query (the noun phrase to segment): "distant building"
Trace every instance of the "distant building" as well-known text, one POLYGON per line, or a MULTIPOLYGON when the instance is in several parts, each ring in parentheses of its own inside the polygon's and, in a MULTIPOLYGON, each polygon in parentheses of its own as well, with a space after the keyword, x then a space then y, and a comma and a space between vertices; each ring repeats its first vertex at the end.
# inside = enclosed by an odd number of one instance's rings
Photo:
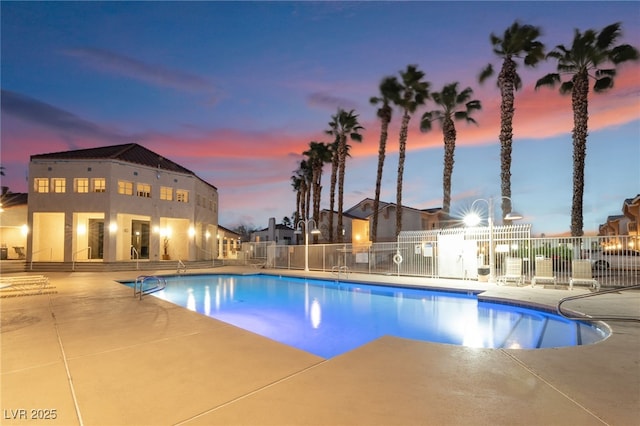
POLYGON ((29 172, 27 259, 35 261, 93 261, 114 262, 135 259, 159 260, 163 259, 198 260, 218 258, 218 195, 217 188, 201 179, 188 169, 135 143, 120 145, 35 155, 30 156, 29 172))
POLYGON ((27 220, 28 202, 28 195, 25 193, 13 193, 9 192, 8 187, 2 187, 2 192, 0 202, 0 260, 17 260, 26 258, 26 245, 28 230, 27 220))
MULTIPOLYGON (((343 242, 369 244, 372 225, 374 199, 366 198, 343 213, 343 230, 337 230, 337 212, 333 212, 334 242, 338 232, 343 232, 343 242)), ((417 209, 410 207, 402 206, 402 231, 419 230, 431 230, 450 226, 449 217, 441 208, 423 209, 417 209)), ((377 242, 389 242, 396 241, 396 216, 397 204, 380 201, 379 205, 377 242)), ((318 227, 321 232, 321 241, 328 242, 329 234, 329 210, 322 210, 318 227)))
POLYGON ((640 249, 640 234, 639 230, 640 216, 640 193, 632 198, 624 199, 622 206, 622 215, 616 215, 608 216, 606 222, 600 225, 598 235, 611 237, 620 236, 628 236, 630 248, 640 249))
POLYGON ((218 225, 218 231, 217 235, 218 245, 218 259, 236 259, 241 249, 241 235, 238 233, 228 229, 222 226, 218 225))
POLYGON ((251 242, 274 242, 279 245, 286 245, 297 244, 295 230, 288 226, 283 224, 276 224, 275 218, 270 218, 268 227, 251 233, 251 242))

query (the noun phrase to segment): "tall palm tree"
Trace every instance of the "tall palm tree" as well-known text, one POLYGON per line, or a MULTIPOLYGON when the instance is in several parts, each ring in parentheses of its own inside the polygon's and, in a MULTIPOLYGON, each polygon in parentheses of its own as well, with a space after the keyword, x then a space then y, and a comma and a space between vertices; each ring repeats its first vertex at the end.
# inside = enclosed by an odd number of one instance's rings
MULTIPOLYGON (((295 173, 291 178, 293 187, 297 189, 298 193, 297 198, 297 202, 298 206, 297 211, 298 220, 306 220, 309 215, 310 185, 311 179, 311 170, 307 160, 301 160, 298 169, 293 173, 295 173)), ((296 222, 297 227, 297 221, 296 222)))
POLYGON ((392 117, 392 108, 391 103, 399 101, 400 85, 396 77, 390 76, 383 79, 379 86, 380 93, 379 96, 369 98, 372 105, 382 104, 377 111, 377 115, 380 119, 381 125, 378 162, 373 213, 373 220, 371 230, 371 241, 375 243, 377 239, 377 234, 379 207, 383 168, 385 159, 386 145, 388 137, 388 127, 392 117))
POLYGON ((362 142, 362 136, 359 132, 365 129, 358 123, 358 115, 354 114, 354 110, 346 111, 340 108, 336 115, 332 116, 332 120, 329 124, 330 128, 326 133, 335 137, 337 142, 338 168, 338 218, 337 229, 339 230, 337 237, 338 242, 342 242, 343 238, 342 232, 343 222, 344 180, 346 164, 346 159, 348 151, 347 144, 347 139, 358 142, 362 142))
POLYGON ((590 29, 582 33, 576 29, 571 47, 567 48, 563 45, 559 45, 546 56, 557 60, 557 73, 548 74, 537 81, 536 89, 542 86, 553 86, 561 81, 561 74, 568 76, 569 80, 563 82, 560 86, 560 93, 565 94, 571 93, 574 122, 573 135, 573 196, 571 216, 571 236, 583 236, 583 208, 584 174, 588 128, 588 107, 589 77, 594 80, 593 88, 596 93, 604 91, 613 87, 616 70, 616 66, 624 62, 639 59, 639 53, 637 49, 627 44, 614 45, 621 34, 620 22, 608 26, 598 33, 590 29))
POLYGON ((302 160, 300 164, 300 168, 304 178, 304 187, 305 193, 304 208, 304 212, 303 217, 305 220, 310 218, 311 201, 312 185, 312 169, 310 164, 308 160, 302 160))
POLYGON ((406 153, 406 145, 408 137, 408 127, 412 114, 416 111, 418 107, 424 105, 429 96, 429 89, 430 83, 423 80, 425 73, 419 70, 416 65, 408 65, 405 71, 400 71, 401 78, 399 95, 395 102, 401 109, 403 114, 399 138, 399 157, 397 183, 397 200, 396 223, 396 237, 400 233, 402 226, 402 188, 403 182, 404 164, 406 153))
MULTIPOLYGON (((502 61, 502 67, 497 79, 497 85, 501 93, 501 128, 499 137, 501 148, 501 181, 502 217, 511 212, 511 161, 513 130, 512 126, 514 111, 515 92, 521 88, 522 82, 517 72, 518 63, 516 60, 521 59, 525 66, 535 67, 544 57, 545 46, 537 40, 541 36, 540 28, 529 25, 521 25, 517 21, 504 31, 502 38, 491 33, 490 39, 494 52, 502 61)), ((492 64, 490 64, 480 73, 479 82, 483 82, 494 73, 492 64)))
POLYGON ((469 86, 460 92, 458 92, 458 83, 456 82, 444 86, 441 92, 435 92, 431 94, 431 98, 440 108, 436 110, 425 112, 421 119, 421 131, 426 132, 431 130, 433 121, 439 121, 442 128, 445 149, 444 154, 443 189, 443 212, 450 213, 451 193, 451 182, 454 164, 454 154, 457 135, 454 120, 463 120, 469 123, 478 124, 471 116, 474 110, 481 110, 481 104, 479 100, 470 100, 474 92, 469 86))
POLYGON ((308 163, 310 167, 312 176, 312 183, 313 201, 312 216, 317 226, 319 220, 320 212, 321 194, 322 186, 321 182, 324 164, 332 161, 332 156, 330 145, 325 143, 313 141, 309 143, 309 149, 302 154, 308 157, 308 163))
POLYGON ((296 209, 294 215, 294 228, 300 219, 301 219, 302 193, 303 180, 296 170, 294 175, 291 176, 291 184, 293 189, 296 193, 296 209))
POLYGON ((334 215, 335 199, 335 195, 337 183, 338 169, 339 160, 338 151, 338 138, 336 137, 333 143, 330 144, 331 156, 332 156, 331 163, 330 191, 330 206, 329 208, 330 212, 328 220, 329 234, 329 242, 334 242, 333 231, 334 230, 333 223, 334 215))

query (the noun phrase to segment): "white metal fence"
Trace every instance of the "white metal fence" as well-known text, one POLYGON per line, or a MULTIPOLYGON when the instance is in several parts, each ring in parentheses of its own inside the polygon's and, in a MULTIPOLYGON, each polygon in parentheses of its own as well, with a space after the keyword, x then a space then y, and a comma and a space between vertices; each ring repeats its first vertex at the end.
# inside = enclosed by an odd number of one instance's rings
MULTIPOLYGON (((531 238, 529 225, 495 226, 492 233, 488 228, 462 228, 428 231, 402 232, 396 243, 356 244, 309 244, 308 249, 308 265, 310 270, 339 273, 352 272, 370 274, 389 274, 405 276, 483 280, 489 272, 490 252, 494 257, 494 274, 497 279, 505 273, 504 266, 506 257, 522 259, 522 278, 525 283, 530 283, 532 278, 536 276, 535 259, 551 259, 557 286, 567 286, 572 276, 572 260, 584 260, 591 264, 592 278, 598 281, 601 287, 625 287, 640 284, 640 255, 637 238, 628 236, 598 237, 531 238)), ((262 243, 243 243, 242 249, 246 263, 262 263, 272 268, 293 269, 305 269, 305 245, 280 246, 272 242, 262 243)))

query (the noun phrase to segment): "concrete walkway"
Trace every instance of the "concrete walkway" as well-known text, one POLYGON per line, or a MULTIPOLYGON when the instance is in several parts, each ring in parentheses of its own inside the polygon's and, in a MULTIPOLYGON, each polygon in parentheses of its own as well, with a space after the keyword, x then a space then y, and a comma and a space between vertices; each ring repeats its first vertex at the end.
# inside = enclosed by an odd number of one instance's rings
MULTIPOLYGON (((606 321, 614 333, 602 343, 577 347, 531 350, 479 349, 409 340, 386 336, 338 357, 324 359, 149 296, 140 301, 132 297, 132 290, 113 280, 134 278, 137 272, 94 273, 50 273, 51 294, 1 298, 1 351, 0 424, 5 425, 45 424, 50 425, 567 425, 640 425, 640 322, 606 321)), ((589 292, 586 288, 573 289, 499 287, 473 281, 448 281, 351 274, 354 280, 484 291, 482 297, 530 303, 551 308, 564 296, 589 292)), ((640 316, 640 291, 631 290, 572 302, 565 307, 590 314, 640 316)), ((256 273, 255 269, 219 268, 202 273, 256 273)), ((328 274, 309 273, 310 277, 329 278, 328 274)))

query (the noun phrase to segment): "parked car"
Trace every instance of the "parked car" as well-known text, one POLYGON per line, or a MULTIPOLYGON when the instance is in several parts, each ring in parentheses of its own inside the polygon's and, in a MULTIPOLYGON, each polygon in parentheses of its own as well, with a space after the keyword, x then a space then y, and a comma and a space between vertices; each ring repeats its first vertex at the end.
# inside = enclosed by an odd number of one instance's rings
POLYGON ((604 250, 592 251, 583 253, 583 257, 591 260, 593 270, 599 270, 617 269, 620 270, 640 270, 640 251, 629 249, 615 249, 613 250, 604 250))

